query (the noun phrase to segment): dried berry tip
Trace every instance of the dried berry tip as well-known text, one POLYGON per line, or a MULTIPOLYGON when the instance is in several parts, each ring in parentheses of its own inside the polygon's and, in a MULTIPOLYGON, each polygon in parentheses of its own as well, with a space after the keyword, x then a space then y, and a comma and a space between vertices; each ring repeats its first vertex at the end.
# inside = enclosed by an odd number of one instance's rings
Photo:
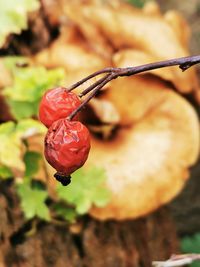
POLYGON ((58 182, 59 181, 63 186, 66 186, 71 183, 71 176, 68 176, 62 175, 57 172, 57 173, 54 174, 54 176, 58 182))

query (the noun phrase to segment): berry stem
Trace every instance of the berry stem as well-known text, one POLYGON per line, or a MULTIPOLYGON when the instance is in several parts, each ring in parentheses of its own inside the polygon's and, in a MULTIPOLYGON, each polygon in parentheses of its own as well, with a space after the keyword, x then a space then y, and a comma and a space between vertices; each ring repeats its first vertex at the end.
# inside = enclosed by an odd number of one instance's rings
POLYGON ((100 84, 108 77, 111 75, 109 74, 106 75, 100 79, 98 80, 83 91, 81 91, 83 92, 79 94, 79 97, 82 97, 91 91, 100 84))
POLYGON ((118 68, 114 68, 112 67, 103 69, 95 72, 86 77, 74 84, 68 88, 68 91, 71 91, 78 87, 85 82, 97 76, 103 74, 107 74, 102 78, 98 79, 95 83, 86 88, 79 96, 81 97, 92 91, 92 92, 82 103, 82 104, 69 115, 68 119, 71 120, 94 96, 96 96, 100 89, 104 86, 110 81, 119 77, 129 76, 144 72, 151 70, 178 65, 181 70, 184 71, 188 69, 194 65, 200 63, 200 55, 195 55, 197 56, 194 56, 178 58, 162 61, 146 64, 134 67, 118 68))
POLYGON ((91 94, 82 102, 80 106, 71 113, 68 117, 69 120, 72 120, 77 113, 82 110, 87 103, 94 97, 95 97, 101 88, 110 81, 113 80, 115 75, 112 73, 108 75, 106 76, 108 77, 104 77, 103 81, 96 86, 97 87, 90 90, 93 90, 91 94))
POLYGON ((111 73, 114 69, 117 69, 115 68, 110 67, 112 68, 107 68, 97 71, 86 77, 77 82, 69 87, 68 87, 67 91, 71 91, 79 86, 90 79, 101 74, 107 73, 111 73))

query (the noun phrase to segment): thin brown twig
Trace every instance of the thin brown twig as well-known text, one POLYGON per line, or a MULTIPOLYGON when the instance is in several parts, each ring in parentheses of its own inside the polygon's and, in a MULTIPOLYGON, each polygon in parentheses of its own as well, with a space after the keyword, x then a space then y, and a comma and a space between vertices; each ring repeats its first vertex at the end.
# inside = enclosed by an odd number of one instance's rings
POLYGON ((153 63, 145 64, 140 66, 123 68, 106 68, 98 71, 84 78, 71 86, 66 90, 71 91, 73 90, 85 82, 101 74, 108 74, 101 78, 84 90, 80 95, 81 97, 94 90, 82 103, 79 107, 70 114, 68 118, 70 120, 88 103, 99 91, 104 86, 110 81, 119 77, 129 76, 137 74, 151 70, 178 65, 181 70, 184 71, 196 64, 200 63, 200 55, 196 55, 196 56, 185 57, 167 60, 153 63))
POLYGON ((188 254, 172 255, 169 260, 163 261, 153 261, 152 264, 155 267, 175 267, 182 266, 190 264, 195 261, 200 261, 200 254, 191 253, 193 254, 188 254))
POLYGON ((183 72, 184 71, 196 64, 200 63, 200 55, 196 55, 196 56, 185 57, 173 59, 146 64, 139 66, 123 68, 112 68, 114 67, 107 68, 97 71, 82 79, 68 88, 68 91, 71 91, 90 79, 95 77, 101 74, 108 73, 114 73, 112 72, 118 73, 118 76, 127 76, 147 71, 156 69, 161 68, 179 65, 183 72))
POLYGON ((110 67, 112 68, 107 68, 97 71, 82 79, 74 84, 67 88, 67 91, 71 91, 79 86, 90 79, 97 76, 101 74, 110 73, 116 68, 114 68, 110 67))
POLYGON ((68 117, 69 120, 72 120, 80 110, 82 110, 83 107, 95 96, 96 96, 96 95, 102 87, 110 81, 112 80, 114 75, 113 74, 109 74, 106 79, 104 79, 100 84, 99 83, 97 87, 93 89, 92 93, 82 102, 80 106, 71 113, 68 117))
POLYGON ((82 97, 91 91, 100 84, 108 77, 111 75, 109 74, 106 75, 100 79, 98 80, 83 91, 79 94, 79 97, 82 97))

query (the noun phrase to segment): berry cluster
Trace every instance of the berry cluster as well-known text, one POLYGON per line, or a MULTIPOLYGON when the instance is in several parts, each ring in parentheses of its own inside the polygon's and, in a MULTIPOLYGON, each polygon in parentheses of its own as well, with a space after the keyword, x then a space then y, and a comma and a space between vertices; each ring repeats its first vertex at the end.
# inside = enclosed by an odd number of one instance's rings
POLYGON ((87 159, 90 148, 90 141, 89 132, 85 126, 78 122, 77 113, 94 97, 95 97, 104 86, 111 81, 119 77, 130 76, 150 70, 179 65, 180 69, 183 71, 200 62, 200 56, 186 57, 151 63, 135 67, 119 68, 106 68, 89 75, 81 80, 72 85, 67 89, 63 87, 60 87, 47 91, 43 97, 40 105, 39 116, 41 122, 49 128, 45 140, 45 156, 47 160, 58 172, 53 176, 64 185, 70 184, 70 174, 84 164, 87 159), (97 78, 95 82, 81 92, 80 97, 90 94, 81 102, 78 96, 71 91, 93 78, 97 78), (100 75, 104 75, 101 79, 96 77, 100 75))
POLYGON ((67 89, 63 87, 58 87, 50 90, 45 93, 41 101, 39 109, 39 118, 42 123, 48 128, 49 128, 45 138, 45 147, 44 154, 49 164, 57 170, 57 173, 53 176, 64 185, 70 184, 70 174, 72 173, 83 165, 87 159, 89 153, 90 147, 90 137, 88 129, 80 122, 76 120, 78 120, 78 115, 74 116, 72 121, 69 118, 70 114, 80 106, 81 102, 79 98, 75 93, 67 91, 67 89))

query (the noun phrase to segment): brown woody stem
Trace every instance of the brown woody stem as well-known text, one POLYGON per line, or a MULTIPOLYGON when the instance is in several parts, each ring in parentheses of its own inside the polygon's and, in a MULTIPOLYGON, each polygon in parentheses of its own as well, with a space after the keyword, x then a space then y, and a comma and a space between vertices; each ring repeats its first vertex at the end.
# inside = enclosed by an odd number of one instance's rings
POLYGON ((178 65, 181 70, 184 71, 196 64, 200 63, 200 55, 195 56, 185 57, 173 59, 157 62, 134 67, 120 68, 111 68, 113 67, 103 69, 96 72, 86 77, 74 84, 68 88, 68 92, 73 90, 85 82, 97 76, 103 74, 107 74, 102 78, 98 79, 95 83, 91 85, 83 91, 80 95, 81 98, 83 96, 90 92, 92 93, 83 101, 81 105, 70 114, 68 118, 69 119, 71 120, 93 97, 97 95, 97 94, 102 88, 104 86, 110 81, 119 77, 135 75, 136 74, 152 70, 167 67, 174 66, 178 65))

